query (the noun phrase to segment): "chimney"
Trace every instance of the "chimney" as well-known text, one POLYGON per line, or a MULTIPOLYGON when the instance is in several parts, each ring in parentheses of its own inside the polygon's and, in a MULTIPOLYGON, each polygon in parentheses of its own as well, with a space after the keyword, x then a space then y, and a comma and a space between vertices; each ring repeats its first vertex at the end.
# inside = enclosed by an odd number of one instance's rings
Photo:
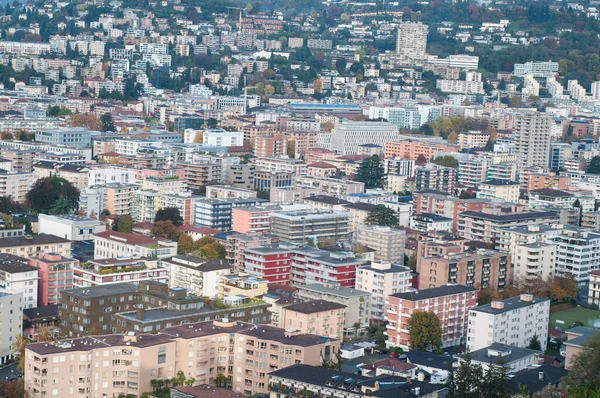
POLYGON ((544 372, 538 372, 538 376, 540 381, 543 381, 544 377, 544 372))
POLYGON ((143 304, 138 304, 138 308, 136 310, 136 319, 139 320, 144 320, 145 316, 145 310, 142 305, 143 304))
POLYGON ((491 308, 498 309, 503 309, 504 307, 504 302, 500 301, 492 301, 491 304, 491 308))
POLYGON ((520 300, 523 301, 528 302, 532 302, 533 300, 533 295, 531 294, 521 294, 520 296, 520 300))

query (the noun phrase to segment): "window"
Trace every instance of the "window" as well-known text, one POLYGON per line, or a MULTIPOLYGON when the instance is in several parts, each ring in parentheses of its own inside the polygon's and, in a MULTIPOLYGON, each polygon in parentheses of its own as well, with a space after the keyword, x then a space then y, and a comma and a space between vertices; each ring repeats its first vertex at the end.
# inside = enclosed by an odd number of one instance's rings
POLYGON ((166 362, 166 347, 159 347, 158 354, 158 364, 162 364, 166 362))

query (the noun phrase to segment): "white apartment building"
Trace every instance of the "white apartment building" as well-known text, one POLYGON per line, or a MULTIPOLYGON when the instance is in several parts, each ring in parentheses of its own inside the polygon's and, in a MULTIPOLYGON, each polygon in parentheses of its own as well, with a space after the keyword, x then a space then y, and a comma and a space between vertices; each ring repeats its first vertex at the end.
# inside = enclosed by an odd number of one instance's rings
POLYGON ((514 115, 515 128, 513 134, 514 140, 514 153, 518 156, 517 163, 520 169, 533 166, 544 167, 548 165, 550 150, 552 118, 547 114, 527 112, 514 115))
POLYGON ((225 147, 236 146, 243 146, 244 137, 244 133, 240 131, 228 131, 221 129, 211 129, 203 131, 203 145, 214 146, 221 146, 225 147))
POLYGON ((426 59, 427 57, 426 49, 427 45, 428 25, 422 24, 421 22, 415 23, 407 23, 409 22, 399 24, 397 34, 396 53, 403 55, 411 59, 415 59, 419 60, 426 59))
POLYGON ((519 183, 515 181, 494 179, 479 183, 477 197, 479 199, 486 199, 490 200, 495 199, 499 199, 506 202, 518 203, 519 199, 519 183))
POLYGON ((178 255, 162 260, 162 266, 169 270, 169 287, 174 288, 185 288, 191 293, 204 297, 216 297, 218 293, 220 276, 231 274, 232 268, 227 260, 207 260, 190 255, 178 255))
POLYGON ((3 365, 14 357, 13 352, 12 345, 16 336, 22 333, 22 315, 24 306, 23 297, 23 293, 11 291, 0 291, 0 364, 3 365))
POLYGON ((587 291, 590 270, 591 271, 600 269, 600 233, 590 231, 575 227, 565 226, 561 234, 548 239, 548 243, 552 243, 557 246, 556 267, 556 275, 561 276, 572 275, 578 284, 578 288, 583 289, 587 291))
MULTIPOLYGON (((38 277, 39 269, 28 264, 28 259, 3 252, 0 256, 0 291, 10 291, 22 293, 23 297, 23 308, 33 308, 38 306, 38 277)), ((5 311, 2 308, 0 312, 5 311)))
POLYGON ((547 344, 550 304, 550 300, 546 298, 539 298, 529 294, 521 294, 520 296, 498 301, 470 309, 468 319, 467 348, 472 352, 485 348, 494 343, 499 343, 522 348, 526 348, 535 334, 536 334, 544 353, 547 344))
POLYGON ((389 296, 396 293, 400 293, 412 290, 410 281, 411 277, 411 270, 407 267, 399 265, 394 265, 390 263, 374 263, 369 266, 359 267, 356 270, 356 282, 355 286, 357 290, 367 292, 371 294, 370 314, 370 319, 384 320, 386 319, 388 307, 387 302, 389 296))
POLYGON ((558 62, 529 62, 522 64, 514 64, 514 69, 513 73, 517 76, 524 76, 529 74, 535 77, 546 77, 555 76, 558 72, 558 62))
POLYGON ((554 276, 556 265, 556 258, 557 246, 552 244, 538 242, 534 243, 515 245, 515 253, 512 257, 514 277, 516 279, 538 279, 545 280, 554 276))
POLYGON ((295 173, 295 177, 301 176, 305 176, 307 172, 306 165, 303 161, 296 159, 292 159, 287 156, 280 157, 265 157, 257 159, 255 163, 257 169, 264 171, 275 172, 280 172, 295 173))
POLYGON ((410 159, 406 159, 397 157, 385 159, 383 163, 384 169, 386 174, 391 175, 405 176, 410 177, 414 177, 415 173, 415 161, 410 159))
POLYGON ((122 233, 115 231, 104 231, 94 235, 94 259, 99 259, 137 257, 155 257, 161 259, 173 256, 177 254, 177 243, 166 239, 158 238, 151 238, 138 234, 122 233))
POLYGON ((121 167, 110 166, 108 167, 93 167, 89 169, 88 183, 88 187, 92 187, 98 185, 102 185, 114 183, 128 184, 132 184, 136 183, 136 174, 134 170, 121 167))
POLYGON ((399 140, 399 131, 397 126, 387 122, 366 122, 346 121, 336 125, 331 132, 331 149, 337 153, 343 155, 359 154, 359 145, 372 144, 383 146, 386 142, 399 140))
POLYGON ((38 218, 39 222, 38 231, 40 233, 58 236, 69 240, 76 241, 88 240, 93 239, 93 234, 106 231, 106 224, 98 220, 76 215, 53 215, 39 214, 38 218))
POLYGON ((37 178, 34 173, 10 173, 0 169, 0 196, 10 197, 18 203, 23 203, 26 199, 26 195, 37 178))
POLYGON ((126 282, 131 283, 138 284, 145 281, 151 281, 163 283, 167 283, 169 279, 169 274, 167 269, 158 266, 158 261, 154 259, 133 257, 135 258, 115 259, 104 259, 92 260, 75 266, 73 270, 73 287, 80 288, 114 284, 126 282))
POLYGON ((104 196, 104 189, 101 187, 90 187, 80 192, 79 208, 86 213, 84 214, 89 217, 94 215, 98 218, 103 210, 104 196))

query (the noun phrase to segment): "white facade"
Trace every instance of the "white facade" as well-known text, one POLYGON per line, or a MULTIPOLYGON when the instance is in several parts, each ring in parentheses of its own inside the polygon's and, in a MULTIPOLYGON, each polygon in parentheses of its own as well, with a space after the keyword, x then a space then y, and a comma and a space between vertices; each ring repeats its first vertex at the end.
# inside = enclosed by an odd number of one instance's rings
POLYGON ((177 254, 177 242, 164 239, 160 239, 148 238, 144 236, 135 234, 121 233, 114 231, 106 231, 94 235, 94 259, 120 258, 135 257, 155 257, 160 259, 170 257, 177 254))
POLYGON ((101 168, 93 168, 89 170, 88 187, 92 187, 98 185, 103 185, 113 183, 132 184, 136 182, 136 174, 134 170, 118 167, 103 167, 101 168))
POLYGON ((169 287, 173 288, 177 287, 186 289, 191 293, 204 297, 216 297, 218 293, 219 281, 222 275, 227 275, 231 273, 232 269, 225 260, 206 260, 189 255, 179 255, 162 261, 162 266, 169 270, 169 287))
POLYGON ((399 140, 399 132, 398 127, 386 122, 362 122, 346 121, 337 125, 332 129, 331 136, 331 149, 337 153, 342 155, 359 154, 359 145, 372 144, 383 146, 386 142, 399 140))
POLYGON ((91 187, 82 191, 80 195, 79 206, 81 210, 83 210, 88 217, 94 215, 98 218, 103 210, 104 194, 104 190, 100 187, 91 187))
POLYGON ((467 346, 471 352, 484 348, 494 343, 500 343, 526 349, 534 335, 536 334, 542 348, 542 352, 546 350, 550 307, 550 300, 535 297, 528 294, 523 294, 518 297, 510 298, 474 308, 469 311, 467 346))
POLYGON ((23 293, 11 291, 1 291, 0 296, 0 364, 5 364, 9 359, 13 358, 13 354, 12 345, 17 335, 22 333, 22 312, 24 307, 23 298, 23 293))
POLYGON ((535 166, 542 167, 547 167, 550 153, 551 131, 552 119, 549 115, 537 113, 527 113, 515 115, 515 129, 513 135, 514 139, 515 153, 518 157, 517 162, 520 168, 535 166))
POLYGON ((243 146, 244 133, 240 131, 228 131, 220 129, 213 129, 204 131, 203 136, 203 145, 214 146, 222 146, 226 147, 235 146, 243 146))
MULTIPOLYGON (((0 291, 10 291, 22 293, 23 297, 23 308, 33 308, 38 306, 38 274, 39 270, 35 267, 28 264, 27 259, 8 254, 2 254, 0 257, 0 291)), ((5 311, 0 306, 0 312, 5 311)))
POLYGON ((587 284, 589 280, 589 272, 600 269, 600 234, 577 228, 565 228, 560 235, 550 238, 547 243, 552 243, 557 246, 556 267, 556 275, 561 276, 572 275, 580 288, 587 289, 587 284))
POLYGON ((93 239, 93 234, 105 231, 107 227, 105 223, 97 220, 75 215, 53 215, 39 214, 39 233, 53 235, 74 241, 90 240, 93 239))
POLYGON ((519 184, 516 182, 506 181, 500 182, 502 181, 495 181, 481 182, 478 187, 477 199, 486 199, 490 200, 495 199, 499 199, 506 202, 518 203, 519 199, 519 184))
POLYGON ((515 245, 515 253, 512 257, 514 278, 518 279, 525 278, 548 280, 547 279, 554 276, 556 265, 556 255, 557 249, 556 245, 543 243, 529 243, 531 244, 515 245))
POLYGON ((408 267, 393 265, 389 263, 373 263, 368 267, 357 267, 355 289, 371 293, 370 318, 385 320, 388 307, 386 302, 389 296, 396 293, 406 292, 412 289, 410 281, 411 275, 411 271, 408 267))
POLYGON ((426 50, 427 44, 428 26, 420 22, 416 23, 401 23, 398 27, 397 35, 396 52, 409 58, 414 59, 425 59, 427 56, 426 50))

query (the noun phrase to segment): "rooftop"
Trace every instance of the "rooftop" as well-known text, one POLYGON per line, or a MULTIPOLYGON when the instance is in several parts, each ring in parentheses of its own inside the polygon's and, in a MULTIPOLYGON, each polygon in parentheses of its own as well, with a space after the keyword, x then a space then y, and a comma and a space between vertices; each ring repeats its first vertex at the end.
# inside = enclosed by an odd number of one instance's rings
POLYGON ((478 290, 472 287, 458 285, 448 285, 417 291, 413 291, 393 294, 391 297, 395 297, 406 300, 412 301, 416 301, 457 294, 474 292, 478 290))
POLYGON ((504 186, 518 186, 519 182, 509 180, 499 179, 490 179, 490 180, 483 182, 480 183, 480 185, 485 185, 504 186))
POLYGON ((320 283, 313 283, 311 284, 307 284, 299 288, 300 291, 304 290, 308 291, 324 293, 334 296, 339 296, 348 298, 353 297, 361 297, 365 296, 370 295, 370 293, 356 289, 348 287, 329 287, 320 283))
POLYGON ((530 195, 535 194, 540 195, 538 196, 559 197, 569 197, 574 196, 574 195, 565 191, 547 188, 541 188, 543 189, 539 189, 530 191, 530 195))
POLYGON ((558 213, 550 211, 536 212, 528 211, 497 214, 493 214, 477 211, 465 211, 459 214, 459 217, 468 217, 484 219, 492 221, 501 222, 522 221, 542 219, 558 219, 558 213))
POLYGON ((54 235, 40 234, 39 235, 14 237, 0 238, 0 248, 12 247, 25 246, 30 246, 43 245, 65 243, 70 243, 71 241, 54 235))
POLYGON ((497 301, 470 309, 473 311, 482 312, 490 314, 499 314, 530 306, 531 305, 542 302, 550 302, 550 299, 536 297, 526 294, 524 294, 519 296, 497 301))
POLYGON ((316 196, 311 196, 304 199, 306 201, 312 202, 316 202, 333 205, 345 205, 351 203, 347 201, 333 196, 323 195, 314 195, 316 196))
POLYGON ((339 309, 343 309, 347 308, 345 305, 333 302, 322 300, 312 300, 310 301, 303 302, 284 307, 288 310, 294 311, 306 314, 310 314, 318 312, 329 311, 339 309))
POLYGON ((62 290, 62 294, 72 295, 83 298, 96 298, 124 294, 134 293, 138 291, 138 287, 131 283, 116 283, 118 284, 103 285, 99 285, 91 287, 81 288, 77 288, 62 290))
POLYGON ((493 343, 488 346, 470 353, 472 358, 473 362, 477 362, 491 364, 496 364, 501 357, 504 361, 506 366, 510 366, 510 364, 528 357, 541 354, 540 351, 524 348, 517 347, 499 343, 493 343), (501 355, 490 354, 490 352, 494 352, 501 353, 501 355))

